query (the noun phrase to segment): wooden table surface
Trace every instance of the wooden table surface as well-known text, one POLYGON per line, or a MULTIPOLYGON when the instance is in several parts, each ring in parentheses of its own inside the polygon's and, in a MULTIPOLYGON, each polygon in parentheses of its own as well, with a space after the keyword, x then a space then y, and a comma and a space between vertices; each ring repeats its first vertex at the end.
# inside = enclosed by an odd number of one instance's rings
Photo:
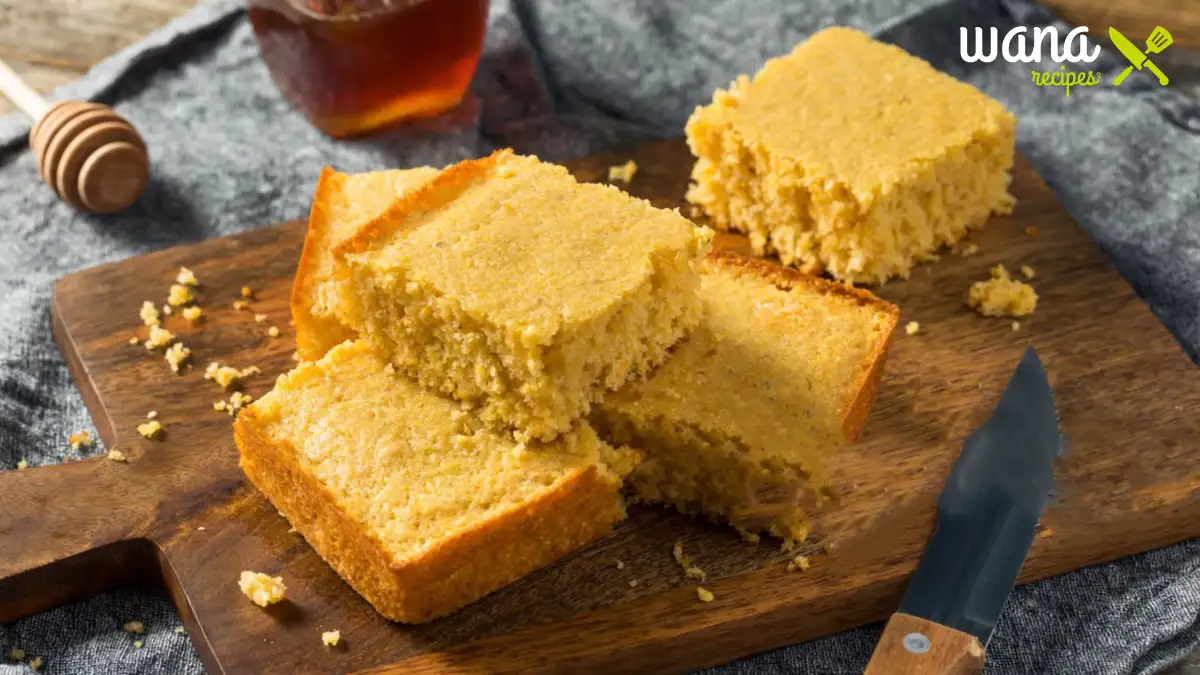
MULTIPOLYGON (((0 57, 7 62, 37 90, 47 92, 80 76, 102 58, 130 44, 196 4, 194 0, 0 0, 0 57)), ((1157 25, 1168 27, 1177 45, 1155 58, 1170 75, 1174 86, 1195 98, 1200 98, 1200 6, 1176 0, 1043 0, 1067 20, 1092 27, 1091 34, 1099 36, 1108 25, 1116 26, 1133 40, 1143 39, 1157 25)), ((1167 675, 1200 675, 1200 651, 1181 664, 1167 671, 1167 675)), ((0 99, 0 115, 14 110, 7 101, 0 99)))

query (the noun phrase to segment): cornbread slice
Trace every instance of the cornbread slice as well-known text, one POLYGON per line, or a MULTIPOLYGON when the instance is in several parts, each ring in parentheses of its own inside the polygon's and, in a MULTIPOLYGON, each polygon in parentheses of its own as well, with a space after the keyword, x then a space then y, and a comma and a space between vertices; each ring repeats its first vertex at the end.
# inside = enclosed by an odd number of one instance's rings
POLYGON ((279 378, 275 388, 239 414, 233 427, 244 472, 328 563, 383 615, 393 620, 415 623, 445 615, 604 535, 624 516, 621 483, 636 461, 636 453, 607 446, 582 422, 550 444, 521 444, 485 428, 475 416, 462 412, 460 404, 428 391, 392 369, 361 340, 337 346, 317 362, 305 364, 279 378))
POLYGON ((717 90, 710 106, 698 107, 685 126, 688 144, 697 158, 687 199, 700 206, 718 227, 747 232, 757 254, 776 253, 782 262, 812 272, 823 270, 847 282, 882 282, 893 276, 907 277, 914 263, 934 259, 937 248, 960 241, 970 229, 981 227, 991 213, 1009 213, 1013 202, 1008 190, 1014 151, 1015 118, 998 102, 898 48, 875 41, 854 29, 835 27, 817 33, 785 56, 768 61, 752 80, 743 74, 726 90, 717 90))
POLYGON ((505 150, 451 167, 335 249, 340 275, 344 274, 349 321, 369 342, 422 384, 478 407, 484 421, 515 427, 518 438, 548 440, 565 431, 599 399, 662 362, 670 348, 700 321, 700 304, 694 291, 699 280, 692 264, 706 252, 712 234, 672 211, 659 209, 607 185, 577 183, 564 168, 505 150))
POLYGON ((706 313, 702 322, 647 381, 632 384, 606 398, 593 413, 594 423, 608 440, 642 449, 646 458, 630 478, 641 499, 675 506, 688 514, 698 512, 751 532, 765 531, 788 540, 803 540, 807 533, 804 506, 821 497, 823 460, 859 435, 868 418, 899 314, 898 309, 866 292, 767 263, 727 253, 713 253, 703 268, 699 293, 706 313))
POLYGON ((389 207, 403 195, 422 185, 438 173, 437 169, 427 167, 356 174, 344 174, 327 167, 321 173, 313 200, 305 242, 292 289, 290 304, 296 331, 297 350, 305 361, 317 360, 330 349, 355 335, 339 318, 340 297, 336 289, 332 248, 346 239, 389 207))

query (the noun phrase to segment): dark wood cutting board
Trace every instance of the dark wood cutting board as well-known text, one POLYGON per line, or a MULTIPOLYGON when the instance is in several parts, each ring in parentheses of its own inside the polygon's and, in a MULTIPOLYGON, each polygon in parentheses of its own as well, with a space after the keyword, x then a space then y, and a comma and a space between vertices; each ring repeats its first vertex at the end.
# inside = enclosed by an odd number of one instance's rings
MULTIPOLYGON (((0 474, 0 622, 13 620, 133 580, 162 579, 210 673, 387 672, 672 672, 698 668, 885 618, 894 609, 933 525, 935 500, 965 436, 987 417, 1026 345, 1036 345, 1052 377, 1070 450, 1057 469, 1058 487, 1020 579, 1027 582, 1200 535, 1200 468, 1194 439, 1200 436, 1200 385, 1195 366, 1023 160, 1014 171, 1015 214, 994 220, 972 239, 980 252, 970 258, 951 254, 878 291, 922 327, 917 335, 897 334, 873 416, 862 441, 838 457, 832 475, 845 498, 816 517, 813 539, 798 551, 810 555, 811 569, 787 573, 777 542, 749 545, 731 531, 654 507, 636 507, 615 534, 445 619, 414 628, 387 623, 335 575, 238 471, 229 418, 211 407, 223 392, 201 376, 209 361, 263 369, 246 383, 249 394, 262 395, 293 362, 287 298, 305 227, 297 222, 167 250, 73 274, 59 282, 54 295, 53 330, 106 444, 126 452, 128 464, 99 459, 0 474), (194 329, 178 316, 165 321, 194 352, 194 367, 184 375, 172 374, 161 356, 129 343, 143 299, 162 302, 180 264, 195 270, 206 321, 194 329), (966 288, 996 264, 1034 267, 1040 306, 1014 333, 1008 320, 982 318, 965 307, 966 288), (283 575, 289 600, 265 612, 243 598, 235 582, 244 568, 283 575), (679 538, 690 557, 708 572, 715 602, 703 604, 670 553, 679 538), (155 409, 167 433, 161 441, 144 440, 135 429, 155 409), (230 308, 243 285, 256 290, 252 313, 230 308), (334 650, 322 646, 320 633, 339 628, 345 643, 334 650), (267 337, 271 323, 283 329, 282 338, 267 337)), ((641 167, 629 190, 664 207, 679 206, 691 160, 681 141, 651 143, 571 163, 580 178, 600 181, 609 166, 633 157, 641 167)), ((741 248, 745 241, 725 235, 721 245, 741 248)))

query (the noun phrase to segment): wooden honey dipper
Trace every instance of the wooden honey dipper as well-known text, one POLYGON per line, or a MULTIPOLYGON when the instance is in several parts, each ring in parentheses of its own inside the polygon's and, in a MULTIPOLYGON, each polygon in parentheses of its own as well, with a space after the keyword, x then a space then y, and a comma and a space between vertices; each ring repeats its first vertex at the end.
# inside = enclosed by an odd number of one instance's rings
POLYGON ((67 203, 79 210, 95 213, 111 213, 125 209, 137 200, 148 182, 149 161, 144 141, 128 121, 103 104, 67 100, 49 104, 0 59, 0 91, 34 121, 29 138, 41 177, 67 203))

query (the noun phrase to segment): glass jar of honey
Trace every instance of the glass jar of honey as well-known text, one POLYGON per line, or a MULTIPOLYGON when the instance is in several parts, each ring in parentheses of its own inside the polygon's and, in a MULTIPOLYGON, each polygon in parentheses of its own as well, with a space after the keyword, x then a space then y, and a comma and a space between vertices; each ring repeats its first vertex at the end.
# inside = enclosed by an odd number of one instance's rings
POLYGON ((319 129, 335 138, 359 135, 403 121, 434 116, 456 105, 463 98, 478 62, 486 27, 489 0, 247 0, 248 14, 260 46, 260 52, 284 98, 319 129))

